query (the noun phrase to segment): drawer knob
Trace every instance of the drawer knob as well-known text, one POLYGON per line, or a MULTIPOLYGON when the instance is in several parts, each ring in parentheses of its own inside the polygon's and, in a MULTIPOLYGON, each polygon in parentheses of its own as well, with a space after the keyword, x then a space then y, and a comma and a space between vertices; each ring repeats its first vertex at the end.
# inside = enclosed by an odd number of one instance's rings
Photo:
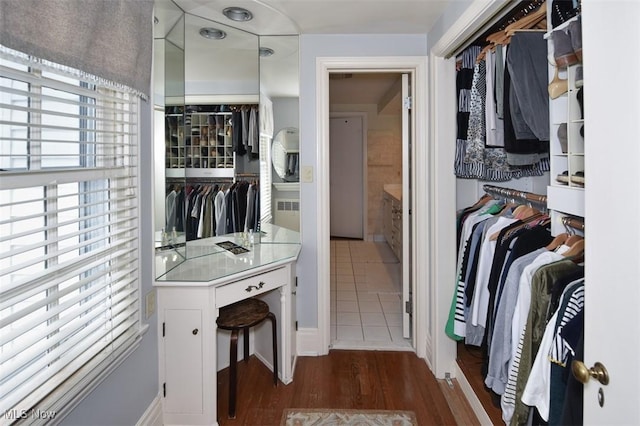
POLYGON ((199 331, 197 328, 193 330, 192 333, 193 335, 197 335, 199 331))
POLYGON ((265 283, 261 281, 257 286, 253 285, 249 285, 245 290, 246 292, 250 292, 254 290, 260 290, 265 284, 265 283))

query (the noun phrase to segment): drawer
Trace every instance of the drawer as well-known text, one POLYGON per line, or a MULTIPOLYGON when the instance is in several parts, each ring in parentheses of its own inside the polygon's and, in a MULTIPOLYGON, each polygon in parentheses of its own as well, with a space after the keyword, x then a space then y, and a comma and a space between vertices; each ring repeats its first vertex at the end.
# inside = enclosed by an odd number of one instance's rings
POLYGON ((288 282, 288 275, 285 267, 260 274, 220 286, 215 288, 216 296, 216 309, 238 301, 264 293, 287 284, 288 282))

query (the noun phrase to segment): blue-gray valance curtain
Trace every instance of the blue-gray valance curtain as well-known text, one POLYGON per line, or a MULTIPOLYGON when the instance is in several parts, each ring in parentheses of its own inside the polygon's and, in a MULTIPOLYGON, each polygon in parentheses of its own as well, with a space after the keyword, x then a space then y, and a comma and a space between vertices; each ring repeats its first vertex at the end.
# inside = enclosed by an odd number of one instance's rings
POLYGON ((153 36, 153 0, 0 0, 0 44, 11 49, 80 71, 119 85, 128 87, 141 96, 148 97, 150 88, 153 36))

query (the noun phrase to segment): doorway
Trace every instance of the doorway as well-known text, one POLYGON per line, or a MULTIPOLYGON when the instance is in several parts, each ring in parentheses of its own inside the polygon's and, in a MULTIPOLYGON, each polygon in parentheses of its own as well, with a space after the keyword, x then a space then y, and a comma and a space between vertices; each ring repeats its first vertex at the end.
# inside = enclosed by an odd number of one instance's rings
MULTIPOLYGON (((315 348, 313 354, 327 354, 331 346, 330 305, 330 203, 329 126, 330 121, 329 106, 329 74, 333 72, 387 72, 406 73, 411 76, 412 117, 411 133, 415 142, 411 147, 413 163, 411 169, 411 179, 415 184, 412 191, 411 210, 427 212, 424 216, 409 215, 407 223, 411 225, 413 235, 426 236, 422 238, 413 238, 408 251, 413 259, 428 259, 431 251, 430 242, 428 192, 429 182, 427 165, 430 157, 427 141, 427 121, 420 118, 428 116, 427 91, 427 58, 423 56, 405 56, 401 57, 316 57, 316 89, 317 93, 315 106, 317 127, 317 193, 316 240, 317 268, 318 322, 317 337, 312 329, 303 336, 305 340, 304 347, 315 348)), ((429 302, 426 279, 430 274, 429 262, 419 262, 415 261, 410 269, 413 313, 411 324, 412 335, 411 344, 417 355, 431 363, 429 355, 431 351, 430 321, 426 307, 429 302)))
MULTIPOLYGON (((403 119, 408 122, 409 116, 403 109, 403 74, 396 72, 373 72, 329 73, 329 94, 330 116, 329 131, 330 185, 330 280, 331 347, 350 349, 381 349, 412 350, 409 314, 404 312, 403 279, 409 279, 409 271, 403 271, 402 252, 402 203, 403 183, 409 186, 409 181, 403 171, 405 159, 403 153, 408 151, 408 135, 403 134, 403 119), (388 238, 393 214, 395 227, 394 239, 388 238), (396 197, 392 211, 390 193, 396 197), (407 327, 403 330, 403 316, 407 316, 407 327)), ((410 268, 408 261, 403 268, 410 268)))

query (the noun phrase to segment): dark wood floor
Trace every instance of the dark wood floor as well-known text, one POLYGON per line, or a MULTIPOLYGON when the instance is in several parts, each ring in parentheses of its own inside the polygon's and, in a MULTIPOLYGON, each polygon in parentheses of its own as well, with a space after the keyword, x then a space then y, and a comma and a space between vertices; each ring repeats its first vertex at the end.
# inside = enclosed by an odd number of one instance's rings
POLYGON ((252 356, 248 363, 241 362, 238 367, 237 419, 228 419, 228 369, 218 372, 218 421, 220 425, 245 425, 258 426, 279 425, 284 408, 393 409, 414 411, 419 425, 437 425, 478 424, 466 403, 455 416, 449 406, 443 390, 424 362, 411 352, 364 351, 334 350, 326 357, 298 357, 293 383, 285 386, 280 382, 277 388, 273 386, 271 372, 256 358, 252 356))
POLYGON ((486 412, 494 425, 503 424, 501 409, 499 407, 499 400, 497 395, 489 391, 484 384, 484 380, 482 374, 482 353, 480 348, 466 345, 459 342, 457 348, 457 360, 460 367, 486 412))

